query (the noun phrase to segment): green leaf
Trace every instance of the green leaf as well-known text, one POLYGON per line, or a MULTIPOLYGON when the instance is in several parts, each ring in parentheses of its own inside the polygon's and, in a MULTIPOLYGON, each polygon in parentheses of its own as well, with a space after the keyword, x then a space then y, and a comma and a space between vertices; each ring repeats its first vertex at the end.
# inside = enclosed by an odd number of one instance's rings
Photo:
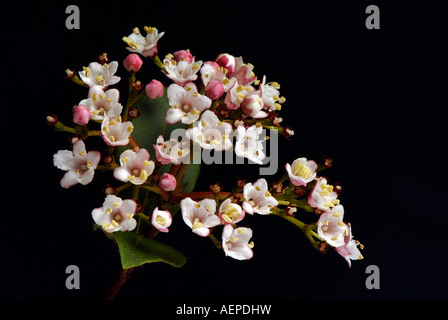
POLYGON ((160 262, 164 262, 175 267, 182 267, 186 261, 186 259, 184 255, 175 249, 167 245, 161 243, 153 239, 143 237, 132 232, 122 232, 120 231, 113 233, 113 237, 116 241, 118 245, 120 253, 122 266, 125 269, 142 265, 146 263, 160 262))

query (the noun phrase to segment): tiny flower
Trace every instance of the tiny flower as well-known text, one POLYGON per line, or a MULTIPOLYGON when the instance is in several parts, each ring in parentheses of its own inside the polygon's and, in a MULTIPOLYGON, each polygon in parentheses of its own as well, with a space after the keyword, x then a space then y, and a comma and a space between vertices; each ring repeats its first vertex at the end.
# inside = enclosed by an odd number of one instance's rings
POLYGON ((61 186, 64 188, 68 188, 78 183, 85 185, 91 182, 94 176, 94 172, 100 160, 101 156, 100 152, 96 151, 91 151, 87 152, 83 140, 78 140, 73 146, 73 151, 63 150, 58 151, 53 157, 54 165, 59 169, 67 171, 61 181, 61 186))
POLYGON ((315 179, 316 175, 317 165, 314 161, 303 158, 298 158, 292 163, 292 167, 289 163, 286 166, 286 170, 289 176, 291 183, 295 186, 305 186, 311 181, 315 179))
POLYGON ((219 216, 222 220, 222 224, 233 224, 237 223, 242 220, 245 216, 245 212, 242 209, 238 204, 232 203, 230 198, 229 198, 222 202, 220 206, 219 211, 219 216))
POLYGON ((198 76, 196 74, 200 69, 203 62, 198 60, 196 63, 194 58, 186 60, 187 59, 182 59, 182 55, 178 55, 179 60, 178 61, 174 55, 168 55, 163 61, 166 76, 175 82, 179 85, 183 86, 188 83, 196 80, 198 76))
POLYGON ((217 80, 211 80, 207 85, 205 89, 205 95, 210 98, 210 99, 215 100, 219 99, 224 93, 224 88, 221 82, 217 80))
POLYGON ((175 176, 172 175, 168 173, 163 173, 160 177, 158 183, 160 188, 165 191, 170 192, 176 189, 177 183, 175 176))
POLYGON ((89 90, 88 94, 88 98, 81 101, 80 103, 86 106, 91 112, 91 118, 94 120, 103 120, 106 116, 110 118, 115 117, 121 114, 123 107, 118 101, 119 101, 120 92, 116 89, 110 89, 106 91, 103 91, 102 87, 97 85, 93 85, 89 90))
POLYGON ((157 139, 156 144, 153 146, 156 152, 156 158, 163 166, 170 163, 177 164, 181 163, 184 158, 188 155, 190 151, 188 147, 183 149, 182 146, 186 145, 186 142, 182 143, 175 139, 171 139, 166 142, 161 134, 157 139))
POLYGON ((164 94, 164 85, 159 81, 155 79, 154 79, 148 83, 145 88, 145 92, 147 96, 151 99, 155 99, 163 96, 164 94))
POLYGON ((185 124, 190 124, 199 119, 199 114, 210 107, 212 102, 211 99, 204 95, 198 93, 197 87, 194 83, 190 83, 183 87, 176 84, 172 84, 168 87, 167 96, 171 107, 167 111, 165 117, 166 122, 170 124, 176 123, 180 121, 185 124))
POLYGON ((105 117, 102 123, 101 132, 103 139, 107 145, 112 146, 123 146, 129 144, 129 138, 133 130, 133 126, 132 122, 128 121, 123 123, 120 116, 112 118, 105 117))
POLYGON ((238 83, 241 85, 246 86, 256 81, 257 78, 253 72, 254 65, 250 64, 251 63, 245 64, 243 61, 242 57, 238 57, 237 59, 236 57, 236 67, 234 72, 229 72, 228 77, 231 78, 233 77, 237 79, 238 83))
POLYGON ((114 195, 108 195, 105 199, 103 206, 92 211, 92 216, 96 224, 101 225, 104 231, 110 233, 118 231, 132 231, 136 226, 136 221, 133 217, 137 206, 134 201, 128 199, 124 200, 114 195))
POLYGON ((139 151, 135 152, 129 149, 121 153, 119 161, 120 161, 120 167, 114 169, 113 175, 117 179, 124 182, 130 182, 136 185, 140 185, 144 183, 153 172, 155 165, 153 161, 150 161, 150 156, 149 152, 145 149, 141 148, 139 151))
POLYGON ((114 75, 116 73, 118 66, 118 61, 113 61, 108 64, 102 64, 95 62, 90 63, 88 67, 84 67, 82 71, 79 72, 79 75, 82 81, 90 87, 97 85, 101 86, 102 89, 119 82, 121 78, 114 75))
POLYGON ((258 164, 262 164, 265 157, 265 153, 263 151, 263 147, 262 142, 265 140, 259 140, 259 137, 263 130, 261 125, 253 125, 247 129, 243 126, 237 126, 237 136, 235 146, 235 152, 237 156, 241 157, 245 157, 253 162, 258 164))
POLYGON ((253 231, 249 228, 245 228, 241 227, 234 229, 232 225, 226 225, 223 230, 222 239, 222 247, 226 255, 235 259, 240 260, 247 260, 253 258, 253 253, 252 248, 254 247, 254 243, 249 241, 252 236, 253 231))
POLYGON ((344 244, 341 246, 335 248, 335 249, 341 256, 345 258, 349 265, 350 268, 351 266, 351 260, 359 260, 363 259, 363 257, 358 248, 358 245, 363 250, 363 246, 358 242, 360 241, 353 240, 353 238, 351 230, 351 225, 349 224, 344 224, 345 229, 344 236, 344 244))
POLYGON ((158 53, 157 44, 158 40, 164 35, 164 32, 159 33, 157 29, 153 27, 149 27, 145 26, 144 28, 147 33, 145 38, 141 33, 138 28, 134 28, 133 33, 127 37, 123 37, 124 42, 130 46, 126 48, 131 52, 138 53, 148 58, 152 58, 156 57, 158 53))
POLYGON ((316 184, 308 197, 307 202, 311 207, 316 208, 325 212, 330 212, 332 207, 339 204, 339 200, 337 198, 337 193, 333 189, 335 188, 331 185, 327 184, 327 180, 322 177, 316 179, 316 184))
POLYGON ((193 128, 188 129, 186 136, 191 140, 199 144, 202 148, 207 149, 214 149, 217 151, 229 150, 232 146, 232 142, 229 138, 232 131, 232 125, 228 123, 219 121, 218 117, 216 116, 214 112, 208 110, 203 113, 201 120, 197 125, 193 128))
POLYGON ((266 112, 262 110, 264 106, 264 103, 262 98, 263 92, 262 88, 258 90, 254 91, 248 93, 244 98, 240 105, 241 109, 245 115, 246 115, 253 118, 265 118, 269 115, 266 112))
POLYGON ((189 50, 179 50, 173 54, 174 58, 175 61, 177 62, 181 61, 185 61, 189 63, 191 63, 194 61, 194 57, 192 55, 189 50))
POLYGON ((143 63, 142 59, 136 54, 132 53, 127 56, 123 62, 123 64, 125 68, 128 72, 132 72, 134 73, 139 71, 143 63))
POLYGON ((172 221, 172 217, 170 212, 166 210, 160 210, 156 207, 153 212, 151 218, 151 224, 157 229, 162 232, 169 232, 168 227, 171 225, 172 221))
POLYGON ((184 222, 193 230, 193 232, 202 237, 207 237, 210 233, 210 228, 219 225, 221 222, 219 217, 215 215, 216 209, 216 204, 215 200, 211 199, 205 199, 198 202, 194 201, 190 198, 186 198, 181 201, 180 205, 183 218, 184 222))
POLYGON ((344 237, 347 236, 348 232, 343 222, 344 210, 343 205, 337 205, 328 212, 325 212, 321 214, 317 224, 317 229, 319 237, 330 245, 334 247, 339 247, 345 244, 344 237))
POLYGON ((285 102, 286 99, 283 97, 279 97, 280 93, 278 89, 280 88, 279 84, 275 82, 270 83, 266 84, 266 78, 264 75, 262 83, 260 85, 262 92, 262 99, 264 103, 264 107, 272 111, 279 110, 281 109, 281 104, 285 102))
POLYGON ((268 190, 268 185, 265 179, 264 178, 257 180, 254 184, 248 183, 244 186, 243 193, 245 200, 242 205, 243 208, 247 213, 252 214, 256 212, 263 215, 271 213, 271 209, 277 206, 278 202, 271 194, 268 190))
POLYGON ((223 54, 219 54, 215 61, 218 65, 226 69, 227 71, 227 73, 231 74, 234 72, 235 72, 237 64, 237 59, 233 56, 229 54, 225 53, 221 53, 223 54))
POLYGON ((223 92, 228 92, 234 85, 236 81, 236 78, 229 79, 226 75, 228 70, 226 69, 215 62, 208 61, 204 63, 201 69, 201 79, 203 83, 206 88, 206 92, 211 90, 212 86, 220 88, 222 87, 223 92), (208 90, 207 88, 210 84, 210 88, 208 90), (217 83, 221 83, 220 87, 217 83), (214 83, 213 85, 210 83, 214 83))
POLYGON ((91 111, 84 105, 80 104, 80 105, 75 106, 72 111, 73 111, 73 122, 80 125, 85 125, 89 122, 91 115, 91 111))
POLYGON ((224 102, 228 109, 233 110, 234 110, 238 109, 248 93, 253 91, 256 89, 251 86, 244 86, 240 84, 236 81, 234 81, 232 86, 228 92, 225 97, 224 102))

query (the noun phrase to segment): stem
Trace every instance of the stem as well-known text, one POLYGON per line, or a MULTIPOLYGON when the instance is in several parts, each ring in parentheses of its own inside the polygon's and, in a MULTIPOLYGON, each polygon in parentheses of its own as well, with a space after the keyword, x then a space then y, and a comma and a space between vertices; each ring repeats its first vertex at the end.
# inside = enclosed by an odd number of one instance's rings
POLYGON ((152 59, 155 64, 162 70, 165 71, 165 67, 158 56, 158 55, 156 56, 152 59))
POLYGON ((304 232, 305 228, 309 227, 308 226, 308 225, 295 218, 284 214, 284 213, 273 211, 271 214, 279 216, 287 220, 292 223, 298 227, 304 232))
POLYGON ((89 130, 87 133, 87 137, 94 136, 99 136, 101 135, 101 131, 99 130, 89 130))
POLYGON ((176 188, 173 193, 175 194, 179 193, 180 189, 182 185, 182 181, 185 174, 190 164, 184 163, 183 162, 180 168, 179 168, 175 177, 177 182, 176 188))
POLYGON ((129 182, 121 186, 116 188, 115 190, 115 194, 117 195, 121 192, 133 186, 133 184, 129 182))
POLYGON ((220 241, 218 240, 217 239, 211 232, 209 235, 209 237, 212 241, 216 247, 218 249, 222 249, 222 245, 220 241))
POLYGON ((104 300, 112 300, 115 298, 122 287, 131 276, 134 270, 133 266, 132 268, 126 269, 121 270, 120 272, 114 280, 105 296, 104 300))
POLYGON ((156 185, 150 184, 145 184, 138 187, 154 192, 158 194, 162 197, 163 200, 168 201, 170 197, 170 194, 162 189, 156 185))

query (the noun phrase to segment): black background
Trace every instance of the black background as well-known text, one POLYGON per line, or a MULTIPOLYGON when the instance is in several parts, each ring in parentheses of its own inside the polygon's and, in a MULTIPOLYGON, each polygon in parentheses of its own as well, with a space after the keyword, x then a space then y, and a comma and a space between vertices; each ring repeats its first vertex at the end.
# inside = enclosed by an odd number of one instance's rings
MULTIPOLYGON (((80 4, 80 30, 68 30, 65 25, 67 2, 30 4, 9 3, 4 11, 1 121, 3 186, 6 192, 2 201, 2 270, 0 298, 8 299, 102 299, 121 264, 116 244, 94 229, 90 213, 103 202, 102 188, 111 175, 98 173, 91 184, 64 190, 58 184, 64 173, 53 166, 52 155, 61 149, 70 149, 67 134, 54 132, 44 121, 48 113, 56 113, 63 122, 70 123, 71 108, 87 95, 87 90, 64 79, 66 68, 81 69, 104 52, 121 63, 128 53, 121 38, 131 33, 133 27, 154 26, 165 33, 158 46, 160 56, 187 48, 201 61, 214 60, 219 53, 226 52, 252 63, 258 76, 281 83, 281 93, 287 100, 282 109, 284 124, 292 126, 296 134, 290 142, 281 138, 278 174, 266 177, 270 183, 282 175, 284 164, 302 156, 319 161, 324 155, 334 159, 334 166, 326 173, 332 183, 339 181, 344 188, 340 198, 345 208, 345 220, 352 224, 354 236, 365 245, 363 261, 353 261, 351 269, 335 251, 324 255, 313 249, 297 228, 280 218, 256 215, 247 219, 247 224, 254 229, 254 258, 249 261, 237 261, 226 257, 208 240, 196 236, 185 226, 180 216, 176 216, 169 233, 159 235, 158 239, 175 247, 187 256, 187 264, 179 269, 161 263, 138 267, 116 299, 195 300, 252 299, 259 300, 342 299, 447 299, 446 215, 447 184, 446 149, 447 86, 446 11, 437 1, 396 1, 391 2, 339 1, 329 2, 309 1, 287 6, 278 3, 220 2, 215 4, 190 2, 108 2, 80 4), (374 3, 380 7, 381 30, 368 30, 365 26, 366 6, 374 3), (67 290, 65 268, 72 263, 80 268, 81 290, 67 290), (369 264, 380 267, 380 290, 368 290, 365 284, 369 264)), ((205 188, 218 181, 229 190, 237 177, 258 178, 257 166, 203 166, 197 189, 205 188)), ((145 83, 154 78, 169 83, 149 60, 139 75, 145 83)), ((116 87, 126 91, 126 74, 120 64, 118 73, 123 79, 116 87)))

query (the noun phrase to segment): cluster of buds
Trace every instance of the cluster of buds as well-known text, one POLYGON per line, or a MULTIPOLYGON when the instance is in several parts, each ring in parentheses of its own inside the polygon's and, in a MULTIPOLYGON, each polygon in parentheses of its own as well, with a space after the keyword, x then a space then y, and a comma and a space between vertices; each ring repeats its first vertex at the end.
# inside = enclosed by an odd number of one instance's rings
POLYGON ((126 104, 121 105, 119 89, 110 88, 122 79, 116 75, 119 63, 102 54, 100 62, 93 62, 77 73, 67 69, 68 78, 88 88, 87 96, 73 108, 73 121, 77 127, 64 126, 55 116, 47 117, 48 122, 58 130, 74 134, 77 138, 71 150, 60 150, 54 156, 54 165, 58 168, 67 171, 61 181, 61 187, 69 188, 77 184, 86 185, 92 181, 96 170, 113 171, 113 177, 122 184, 117 187, 108 186, 103 206, 92 211, 92 218, 106 233, 123 232, 140 232, 139 223, 147 223, 153 230, 168 232, 173 219, 170 208, 179 205, 185 224, 198 236, 211 238, 227 256, 240 260, 250 259, 253 255, 252 229, 238 224, 244 223, 245 214, 275 215, 283 217, 298 226, 317 249, 333 247, 348 261, 363 258, 358 250, 359 242, 352 239, 351 226, 343 221, 344 211, 335 188, 323 177, 317 177, 317 171, 332 166, 328 158, 319 166, 313 161, 301 157, 286 166, 283 178, 270 187, 266 179, 260 178, 251 184, 240 178, 232 192, 224 192, 219 184, 211 186, 210 191, 182 193, 183 180, 192 153, 190 144, 202 149, 225 151, 233 147, 237 156, 261 165, 266 157, 261 136, 263 128, 280 131, 288 139, 295 133, 292 129, 281 125, 282 119, 278 115, 286 98, 280 95, 278 82, 267 82, 266 75, 259 79, 252 64, 243 62, 243 58, 226 53, 219 54, 214 61, 196 60, 189 50, 182 50, 166 55, 162 61, 158 55, 158 42, 164 34, 153 27, 144 27, 145 36, 135 27, 130 35, 123 38, 130 53, 122 63, 129 76, 130 93, 126 104), (133 136, 135 129, 133 120, 140 115, 133 106, 141 98, 157 99, 166 96, 168 106, 163 120, 168 126, 179 122, 189 127, 184 137, 189 143, 160 135, 152 144, 156 158, 152 160, 148 150, 140 146, 133 136), (145 85, 136 79, 136 74, 141 71, 144 61, 142 57, 153 61, 172 83, 167 88, 156 78, 145 85), (151 211, 151 216, 145 214, 138 199, 139 189, 146 189, 158 194, 161 200, 151 211), (85 139, 99 135, 104 141, 106 151, 102 158, 100 151, 86 151, 85 139), (306 224, 297 219, 298 208, 316 212, 320 217, 315 223, 306 224), (117 195, 131 187, 132 199, 123 199, 117 195), (222 225, 221 242, 213 233, 222 225), (89 129, 94 125, 99 126, 97 130, 89 129))

